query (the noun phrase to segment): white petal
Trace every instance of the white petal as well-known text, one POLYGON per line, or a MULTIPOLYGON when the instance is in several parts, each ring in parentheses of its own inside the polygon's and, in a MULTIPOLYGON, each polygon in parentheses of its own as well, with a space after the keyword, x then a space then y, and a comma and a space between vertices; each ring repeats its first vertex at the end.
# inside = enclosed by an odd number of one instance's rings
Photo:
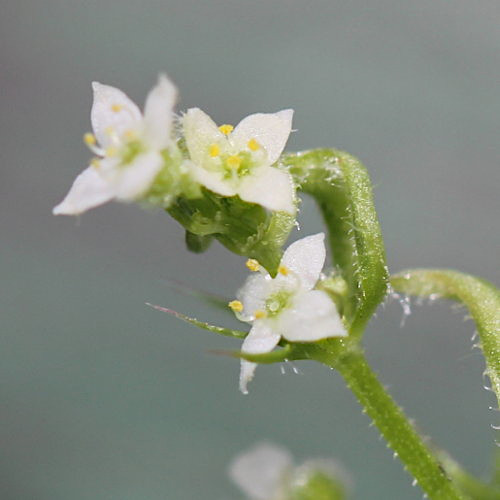
POLYGON ((189 167, 192 177, 203 186, 212 191, 223 196, 235 196, 237 192, 228 181, 224 179, 222 173, 215 171, 210 171, 192 162, 186 162, 185 164, 189 167))
POLYGON ((171 132, 173 116, 173 110, 177 96, 177 89, 165 74, 159 76, 157 85, 151 90, 147 97, 144 112, 145 137, 151 147, 163 149, 171 142, 171 132))
MULTIPOLYGON (((273 350, 280 340, 280 335, 273 331, 265 320, 256 320, 253 326, 243 343, 241 350, 248 353, 255 354, 267 353, 273 350)), ((257 364, 245 360, 241 360, 240 378, 239 383, 240 391, 244 394, 248 394, 247 385, 253 378, 257 364)))
POLYGON ((230 465, 229 474, 231 478, 248 497, 254 500, 268 500, 273 497, 279 487, 280 483, 287 471, 292 465, 292 455, 285 449, 270 443, 263 442, 256 445, 249 450, 242 453, 235 457, 230 465))
POLYGON ((242 120, 236 127, 232 133, 230 138, 234 145, 240 150, 245 148, 249 140, 253 138, 262 146, 264 147, 267 153, 269 164, 273 164, 277 160, 283 151, 291 131, 293 112, 291 108, 274 113, 259 113, 250 115, 242 120))
POLYGON ((183 130, 186 143, 191 159, 201 167, 208 157, 208 151, 211 144, 216 143, 220 145, 222 150, 224 145, 228 145, 226 137, 218 128, 214 121, 208 115, 198 108, 190 108, 182 118, 183 130))
POLYGON ((295 211, 293 182, 290 174, 273 167, 260 167, 251 174, 243 178, 238 189, 238 194, 242 200, 258 204, 272 211, 283 211, 293 215, 295 211))
POLYGON ((272 293, 273 281, 267 273, 263 274, 257 272, 249 276, 242 287, 238 291, 236 295, 237 299, 241 301, 243 305, 243 312, 237 316, 243 321, 248 321, 253 319, 255 311, 259 310, 264 311, 267 297, 272 293))
POLYGON ((64 200, 53 209, 53 215, 75 215, 80 214, 90 209, 110 201, 114 196, 114 192, 109 184, 100 176, 95 167, 91 166, 78 175, 64 200))
POLYGON ((122 91, 114 87, 98 83, 93 81, 92 85, 94 93, 94 98, 91 113, 91 121, 94 133, 98 140, 101 146, 106 147, 111 144, 111 136, 109 132, 111 129, 120 138, 124 132, 129 130, 136 131, 142 127, 142 116, 140 110, 132 100, 122 91), (116 111, 112 110, 116 106, 116 111))
POLYGON ((334 303, 324 291, 312 290, 296 296, 292 305, 279 316, 279 330, 282 336, 291 341, 304 342, 310 342, 332 337, 343 337, 348 335, 342 322, 334 303))
POLYGON ((156 176, 162 168, 164 164, 163 158, 159 152, 155 151, 151 151, 146 153, 138 155, 131 164, 119 165, 107 171, 103 168, 102 174, 113 187, 117 199, 124 201, 131 201, 137 199, 147 191, 151 186, 156 176))
POLYGON ((326 251, 324 243, 324 233, 319 233, 301 239, 295 242, 288 247, 283 256, 281 263, 295 274, 300 279, 302 288, 309 290, 313 288, 318 281, 326 256, 326 251))

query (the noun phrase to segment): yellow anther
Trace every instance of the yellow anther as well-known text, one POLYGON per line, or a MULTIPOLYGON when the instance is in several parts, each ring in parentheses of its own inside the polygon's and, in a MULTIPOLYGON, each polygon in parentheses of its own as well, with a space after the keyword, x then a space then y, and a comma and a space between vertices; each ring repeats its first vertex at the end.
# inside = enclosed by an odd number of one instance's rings
POLYGON ((261 310, 258 310, 254 312, 254 315, 255 319, 261 319, 266 317, 267 316, 266 312, 261 310))
POLYGON ((218 144, 211 144, 209 147, 209 154, 211 157, 215 157, 219 156, 220 152, 220 148, 218 144))
POLYGON ((121 104, 116 103, 111 105, 111 110, 116 113, 121 111, 123 109, 123 105, 121 104))
POLYGON ((124 135, 125 138, 129 140, 135 139, 137 136, 137 135, 136 131, 132 130, 126 130, 123 135, 124 135))
POLYGON ((115 132, 114 128, 111 126, 109 126, 104 129, 105 134, 109 136, 113 135, 115 132))
POLYGON ((228 124, 224 124, 220 126, 219 125, 219 129, 223 134, 228 135, 232 132, 234 128, 232 125, 228 124))
POLYGON ((83 137, 84 142, 88 145, 95 145, 96 143, 96 137, 91 133, 85 133, 83 137))
POLYGON ((105 154, 106 156, 111 157, 116 156, 118 153, 118 149, 116 148, 117 147, 111 146, 107 148, 106 147, 105 154))
POLYGON ((290 271, 286 266, 282 265, 280 265, 278 269, 278 272, 283 275, 286 276, 290 273, 290 271))
POLYGON ((237 300, 234 300, 230 302, 229 301, 228 306, 235 312, 241 312, 243 309, 243 305, 241 301, 237 300))
POLYGON ((247 144, 248 148, 252 151, 256 151, 260 149, 260 144, 253 138, 249 140, 247 144))
POLYGON ((234 156, 230 156, 226 159, 226 163, 230 168, 234 168, 234 169, 238 168, 241 164, 242 160, 240 156, 236 155, 232 155, 234 156))
POLYGON ((101 166, 100 161, 98 158, 92 158, 90 162, 90 165, 95 168, 97 169, 98 168, 101 166))
POLYGON ((259 271, 260 267, 260 265, 258 261, 254 259, 248 259, 246 262, 246 266, 250 271, 255 272, 259 271))

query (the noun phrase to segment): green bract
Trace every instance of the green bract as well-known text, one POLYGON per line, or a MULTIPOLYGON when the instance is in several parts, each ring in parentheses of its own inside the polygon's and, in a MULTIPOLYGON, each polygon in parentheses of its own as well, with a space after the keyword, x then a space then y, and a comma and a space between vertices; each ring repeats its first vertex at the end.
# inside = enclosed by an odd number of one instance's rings
POLYGON ((210 237, 214 237, 230 250, 236 254, 256 259, 274 276, 282 254, 282 247, 295 224, 295 217, 285 212, 271 212, 259 205, 242 201, 238 196, 224 197, 216 194, 205 188, 201 188, 201 196, 197 198, 178 197, 166 210, 190 233, 188 247, 202 252, 208 245, 210 237), (202 239, 197 241, 192 235, 202 239))

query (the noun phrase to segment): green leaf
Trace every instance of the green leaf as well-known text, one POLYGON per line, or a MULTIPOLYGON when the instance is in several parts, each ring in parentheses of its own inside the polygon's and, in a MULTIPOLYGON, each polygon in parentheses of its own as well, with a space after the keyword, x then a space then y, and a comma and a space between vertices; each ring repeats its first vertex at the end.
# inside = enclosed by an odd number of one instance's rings
POLYGON ((359 160, 344 152, 328 149, 322 149, 285 156, 282 161, 288 167, 300 191, 310 194, 318 204, 328 229, 330 244, 333 258, 348 286, 349 293, 344 309, 344 313, 350 325, 350 335, 360 335, 376 309, 387 293, 388 289, 388 271, 386 265, 384 245, 373 201, 372 188, 368 173, 359 160))
POLYGON ((258 260, 261 265, 265 267, 272 276, 276 274, 282 253, 282 247, 295 223, 295 217, 283 212, 269 212, 260 205, 244 202, 238 197, 222 197, 203 188, 201 192, 201 197, 193 198, 180 197, 168 208, 168 212, 190 233, 199 237, 206 237, 213 236, 231 251, 237 254, 258 260))
POLYGON ((437 297, 455 300, 463 303, 468 309, 475 323, 479 334, 481 347, 486 361, 486 373, 490 380, 498 401, 500 402, 500 291, 492 284, 476 277, 452 270, 415 269, 399 273, 391 278, 391 283, 395 290, 402 293, 424 297, 437 297))
POLYGON ((249 333, 241 331, 217 326, 211 325, 205 322, 200 321, 195 318, 190 317, 183 314, 167 308, 147 303, 145 304, 159 311, 167 313, 181 320, 191 324, 205 330, 221 335, 240 339, 244 339, 249 333))

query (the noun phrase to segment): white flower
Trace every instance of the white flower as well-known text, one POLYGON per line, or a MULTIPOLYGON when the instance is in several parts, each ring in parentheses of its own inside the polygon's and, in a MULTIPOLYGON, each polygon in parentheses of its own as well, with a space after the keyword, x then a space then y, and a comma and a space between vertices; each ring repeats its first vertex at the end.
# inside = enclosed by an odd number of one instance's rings
POLYGON ((182 120, 185 139, 191 162, 192 174, 197 181, 210 190, 223 196, 238 196, 244 201, 259 204, 270 210, 295 213, 294 188, 291 176, 286 172, 272 166, 278 159, 284 148, 291 130, 293 110, 289 109, 272 114, 259 113, 251 115, 242 120, 234 129, 230 124, 218 127, 210 117, 198 108, 192 108, 187 111, 182 120))
POLYGON ((160 75, 157 85, 152 89, 147 97, 143 115, 136 105, 120 89, 93 81, 94 98, 91 113, 91 121, 94 134, 87 134, 83 137, 89 148, 100 158, 94 158, 90 166, 77 177, 65 199, 52 210, 54 214, 75 215, 114 199, 125 201, 130 201, 141 197, 151 186, 164 164, 161 152, 171 144, 172 112, 177 93, 176 88, 165 75, 160 75))
MULTIPOLYGON (((253 354, 266 353, 272 351, 282 337, 292 342, 313 342, 325 338, 346 336, 347 333, 334 303, 325 291, 313 289, 318 281, 326 256, 323 232, 299 240, 288 247, 282 258, 277 275, 274 279, 254 260, 249 260, 246 265, 256 273, 251 275, 237 294, 237 299, 229 304, 240 320, 252 323, 252 327, 242 346, 242 351, 253 354)), ((240 389, 245 395, 247 391, 247 383, 252 379, 256 366, 253 362, 241 360, 240 389)))
POLYGON ((350 476, 340 464, 335 460, 327 458, 309 459, 300 465, 295 466, 291 454, 285 449, 270 442, 261 442, 239 454, 233 459, 229 467, 229 475, 232 480, 245 494, 250 500, 284 500, 297 497, 292 493, 297 489, 302 490, 315 475, 321 474, 325 479, 329 479, 332 483, 332 491, 338 491, 340 484, 345 491, 349 490, 352 483, 350 476))
POLYGON ((262 442, 236 456, 229 468, 229 474, 231 478, 248 497, 253 500, 268 500, 282 497, 282 490, 287 476, 287 472, 291 472, 293 465, 293 460, 291 455, 287 450, 275 445, 271 443, 262 442))

